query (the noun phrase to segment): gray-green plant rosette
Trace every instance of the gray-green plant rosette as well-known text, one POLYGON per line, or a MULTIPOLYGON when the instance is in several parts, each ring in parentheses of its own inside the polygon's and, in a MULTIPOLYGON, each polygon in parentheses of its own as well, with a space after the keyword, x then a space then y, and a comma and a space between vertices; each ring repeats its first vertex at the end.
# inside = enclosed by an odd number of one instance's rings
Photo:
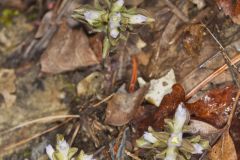
POLYGON ((142 9, 134 8, 127 9, 124 5, 124 0, 104 0, 103 4, 100 4, 98 0, 94 0, 94 6, 88 5, 84 5, 79 8, 74 10, 72 17, 77 20, 86 24, 91 28, 93 32, 104 32, 105 36, 103 44, 103 56, 102 54, 103 60, 107 56, 112 48, 117 45, 120 39, 126 40, 124 33, 128 30, 132 30, 134 25, 147 24, 154 22, 154 20, 147 11, 142 9))
POLYGON ((160 132, 154 131, 150 126, 147 133, 146 131, 143 136, 136 141, 137 146, 140 148, 151 149, 155 151, 155 155, 154 157, 158 159, 169 160, 186 160, 190 159, 193 154, 202 154, 204 150, 208 149, 209 147, 209 142, 201 137, 202 136, 198 135, 183 136, 184 133, 188 133, 189 129, 188 125, 190 117, 188 112, 183 103, 180 103, 175 113, 173 120, 169 119, 165 119, 166 126, 164 127, 166 128, 164 132, 160 132))

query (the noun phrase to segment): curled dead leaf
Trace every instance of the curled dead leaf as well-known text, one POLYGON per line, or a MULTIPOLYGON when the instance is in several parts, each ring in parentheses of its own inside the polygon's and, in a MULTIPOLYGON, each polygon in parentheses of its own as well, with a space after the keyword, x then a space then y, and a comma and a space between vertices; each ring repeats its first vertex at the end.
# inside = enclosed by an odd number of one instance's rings
POLYGON ((41 65, 41 70, 42 72, 51 73, 55 74, 67 71, 70 71, 79 68, 97 64, 99 63, 94 53, 90 47, 89 44, 88 39, 84 32, 81 30, 72 29, 68 27, 66 23, 63 23, 60 27, 55 36, 54 36, 45 52, 43 54, 40 61, 41 65))
POLYGON ((147 91, 149 87, 150 86, 146 85, 133 93, 128 93, 121 91, 116 93, 108 103, 107 109, 106 110, 106 114, 105 123, 116 126, 121 126, 126 124, 133 119, 134 116, 138 107, 139 107, 142 102, 147 91))

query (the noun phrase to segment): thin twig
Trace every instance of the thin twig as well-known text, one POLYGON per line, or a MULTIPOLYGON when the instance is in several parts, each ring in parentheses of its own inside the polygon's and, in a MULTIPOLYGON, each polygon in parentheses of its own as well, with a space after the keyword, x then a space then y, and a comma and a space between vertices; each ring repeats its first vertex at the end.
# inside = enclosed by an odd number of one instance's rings
POLYGON ((130 152, 126 150, 125 151, 126 155, 127 155, 135 160, 142 160, 140 158, 130 152))
POLYGON ((77 135, 77 134, 79 131, 81 125, 79 123, 76 127, 70 142, 71 143, 69 143, 71 147, 73 143, 77 135))
POLYGON ((57 125, 42 132, 36 134, 28 138, 22 140, 16 143, 8 145, 8 146, 2 149, 0 149, 0 155, 7 152, 7 151, 12 150, 17 147, 25 144, 41 136, 54 130, 61 127, 62 126, 67 123, 74 118, 71 118, 62 123, 57 125))
POLYGON ((229 116, 227 124, 229 128, 230 127, 234 116, 234 112, 235 113, 238 102, 240 95, 240 91, 239 89, 235 98, 235 101, 232 108, 231 112, 229 116))
POLYGON ((205 24, 202 24, 213 38, 218 44, 219 45, 221 49, 221 53, 224 58, 226 64, 227 64, 230 71, 233 79, 235 83, 238 87, 239 88, 240 88, 240 84, 238 79, 237 78, 238 73, 236 65, 234 65, 232 64, 230 59, 228 55, 227 54, 226 50, 220 42, 216 37, 205 24))
POLYGON ((80 116, 78 115, 55 115, 57 116, 52 116, 44 117, 37 119, 26 122, 16 126, 5 131, 1 133, 0 134, 1 135, 11 132, 20 128, 25 127, 29 125, 36 124, 34 123, 39 123, 46 122, 58 119, 73 118, 80 118, 80 116))
MULTIPOLYGON (((187 92, 186 99, 186 100, 190 98, 194 95, 200 90, 201 90, 201 88, 211 81, 216 77, 222 73, 227 69, 228 69, 228 68, 227 64, 225 64, 212 73, 205 79, 196 86, 188 93, 187 92)), ((240 60, 240 54, 237 54, 231 61, 232 64, 235 64, 239 62, 240 60)))
POLYGON ((114 93, 110 95, 105 98, 99 102, 93 105, 93 107, 98 107, 98 106, 112 98, 114 95, 114 93))

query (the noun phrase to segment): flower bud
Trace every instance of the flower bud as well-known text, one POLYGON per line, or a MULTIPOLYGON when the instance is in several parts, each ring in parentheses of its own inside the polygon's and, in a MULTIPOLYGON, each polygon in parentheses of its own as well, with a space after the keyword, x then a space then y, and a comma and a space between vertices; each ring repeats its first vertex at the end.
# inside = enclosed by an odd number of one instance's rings
POLYGON ((101 17, 102 13, 98 11, 92 10, 88 10, 90 11, 85 11, 83 14, 86 21, 91 25, 93 25, 95 22, 100 21, 101 21, 101 17))
POLYGON ((146 16, 139 14, 135 14, 137 15, 130 15, 129 18, 129 24, 140 24, 153 22, 155 20, 152 18, 150 18, 146 16))
POLYGON ((147 141, 151 143, 156 143, 158 141, 157 138, 156 138, 151 134, 153 133, 145 132, 144 133, 143 138, 147 141))

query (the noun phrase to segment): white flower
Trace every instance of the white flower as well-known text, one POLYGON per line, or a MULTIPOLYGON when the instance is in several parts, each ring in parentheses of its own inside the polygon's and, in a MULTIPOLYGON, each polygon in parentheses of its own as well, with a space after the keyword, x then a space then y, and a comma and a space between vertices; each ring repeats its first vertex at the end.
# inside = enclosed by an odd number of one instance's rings
POLYGON ((109 25, 110 33, 111 37, 116 38, 118 37, 116 36, 118 36, 120 32, 119 33, 118 27, 120 27, 121 15, 121 13, 117 13, 119 12, 112 14, 109 21, 109 25))
POLYGON ((68 143, 64 140, 59 141, 57 142, 58 144, 58 148, 60 153, 62 153, 62 155, 66 158, 67 158, 69 150, 69 148, 70 148, 68 143))
POLYGON ((182 103, 181 102, 178 106, 178 107, 175 113, 174 120, 174 131, 175 133, 180 132, 181 132, 184 124, 187 118, 187 111, 185 107, 184 109, 184 104, 182 103))
POLYGON ((204 149, 200 144, 196 143, 197 144, 193 144, 195 150, 193 154, 202 154, 204 149))
POLYGON ((182 132, 178 133, 172 133, 170 138, 168 140, 168 146, 172 147, 173 146, 177 146, 177 147, 181 146, 182 142, 182 132))
POLYGON ((110 18, 109 24, 110 28, 111 29, 112 29, 116 28, 120 26, 121 17, 121 13, 118 12, 113 14, 112 15, 110 18))
POLYGON ((91 24, 95 21, 100 18, 101 14, 100 12, 92 10, 90 10, 85 12, 84 13, 84 17, 86 21, 90 24, 91 24))
POLYGON ((145 132, 144 133, 143 138, 147 141, 151 143, 156 143, 158 141, 157 138, 156 138, 151 134, 153 133, 145 132))
POLYGON ((51 145, 47 145, 46 148, 46 152, 48 156, 50 159, 51 160, 53 160, 53 155, 54 151, 55 151, 51 145))
POLYGON ((145 22, 147 22, 148 18, 148 17, 145 16, 140 14, 136 14, 138 15, 134 15, 130 16, 129 23, 132 24, 141 24, 145 22))

